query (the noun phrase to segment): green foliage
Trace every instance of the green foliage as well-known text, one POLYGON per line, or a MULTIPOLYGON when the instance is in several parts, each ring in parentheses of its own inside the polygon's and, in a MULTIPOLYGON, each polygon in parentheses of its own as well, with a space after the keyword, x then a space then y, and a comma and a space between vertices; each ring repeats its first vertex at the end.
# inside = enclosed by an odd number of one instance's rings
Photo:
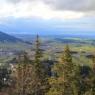
POLYGON ((67 44, 64 49, 64 51, 62 55, 61 60, 62 60, 64 64, 69 63, 69 62, 72 63, 72 57, 70 53, 69 46, 67 44))
POLYGON ((49 83, 51 84, 51 85, 50 92, 49 90, 48 95, 50 94, 51 95, 55 93, 55 95, 78 95, 78 93, 76 89, 77 88, 76 85, 76 81, 74 80, 75 76, 75 67, 72 61, 72 57, 70 53, 69 47, 67 44, 66 47, 65 46, 64 51, 59 61, 59 63, 55 64, 53 69, 53 73, 55 73, 55 77, 51 79, 53 81, 49 83))
POLYGON ((36 45, 35 56, 34 64, 35 72, 35 78, 39 80, 36 81, 36 88, 35 95, 44 95, 45 94, 47 90, 49 85, 48 84, 47 76, 45 68, 43 64, 42 63, 42 59, 41 61, 42 55, 43 55, 41 51, 40 46, 39 36, 37 35, 36 41, 36 45))
POLYGON ((63 89, 62 82, 63 80, 59 78, 60 79, 52 77, 50 79, 49 77, 49 82, 51 86, 47 94, 45 95, 63 95, 63 89))

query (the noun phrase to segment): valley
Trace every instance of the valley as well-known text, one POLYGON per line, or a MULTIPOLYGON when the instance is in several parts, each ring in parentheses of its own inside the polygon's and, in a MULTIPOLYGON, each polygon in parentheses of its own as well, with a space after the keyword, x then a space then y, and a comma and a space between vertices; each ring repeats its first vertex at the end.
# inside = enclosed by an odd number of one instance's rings
MULTIPOLYGON (((57 60, 59 57, 61 55, 59 54, 65 50, 63 49, 66 44, 68 44, 69 45, 71 50, 71 54, 73 55, 73 59, 74 61, 78 60, 79 64, 84 63, 85 65, 89 65, 92 64, 91 59, 93 57, 95 49, 95 40, 94 38, 86 37, 84 38, 79 36, 75 36, 59 35, 42 35, 40 36, 41 46, 42 51, 43 49, 44 55, 45 53, 44 59, 57 60)), ((5 36, 5 39, 2 40, 2 37, 0 40, 0 57, 1 55, 0 60, 1 62, 6 63, 10 61, 17 56, 21 53, 21 52, 26 51, 30 56, 31 54, 35 48, 35 39, 36 35, 22 35, 24 34, 9 36, 7 33, 6 35, 10 37, 9 38, 5 36), (13 40, 9 41, 11 40, 9 39, 15 39, 13 40), (13 38, 10 38, 11 37, 13 38)), ((33 54, 32 55, 33 57, 33 54)))

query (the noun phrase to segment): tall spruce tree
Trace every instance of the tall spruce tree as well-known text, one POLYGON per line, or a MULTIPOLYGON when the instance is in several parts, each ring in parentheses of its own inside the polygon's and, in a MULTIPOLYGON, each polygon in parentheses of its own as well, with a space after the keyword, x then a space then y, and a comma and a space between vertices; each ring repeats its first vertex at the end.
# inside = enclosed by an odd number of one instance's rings
POLYGON ((40 45, 40 40, 38 34, 36 38, 35 49, 35 58, 34 62, 35 70, 38 72, 36 73, 40 73, 41 70, 43 65, 41 64, 42 54, 41 48, 40 45))
POLYGON ((55 72, 55 77, 50 79, 50 81, 51 87, 49 93, 48 91, 48 95, 55 95, 53 94, 58 95, 78 95, 78 92, 76 88, 76 81, 74 81, 75 71, 74 72, 75 68, 75 67, 72 61, 72 58, 69 47, 67 44, 64 49, 64 53, 63 51, 61 58, 60 56, 60 59, 58 63, 54 65, 53 72, 55 72))
POLYGON ((74 95, 74 93, 76 93, 74 89, 75 88, 73 83, 74 69, 74 65, 72 61, 72 58, 69 47, 67 44, 64 49, 64 51, 61 58, 60 63, 61 64, 63 65, 62 71, 60 72, 63 72, 63 78, 64 82, 63 85, 64 83, 63 87, 64 91, 63 90, 64 95, 74 95))
POLYGON ((35 52, 35 58, 34 62, 35 74, 35 78, 37 79, 36 84, 35 95, 44 95, 46 92, 48 88, 48 84, 46 71, 42 62, 42 55, 43 55, 41 50, 40 39, 39 41, 39 37, 37 34, 36 41, 36 45, 35 49, 36 47, 35 52))

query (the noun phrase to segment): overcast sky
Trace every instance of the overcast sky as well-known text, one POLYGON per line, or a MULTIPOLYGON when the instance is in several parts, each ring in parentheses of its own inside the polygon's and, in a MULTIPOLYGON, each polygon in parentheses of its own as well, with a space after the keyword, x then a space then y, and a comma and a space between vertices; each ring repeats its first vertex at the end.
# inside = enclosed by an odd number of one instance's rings
POLYGON ((83 33, 83 32, 88 34, 89 33, 94 33, 95 29, 94 27, 95 25, 95 0, 0 0, 0 27, 1 31, 7 32, 10 33, 29 33, 33 34, 38 33, 59 33, 63 34, 71 31, 72 34, 72 31, 76 31, 76 33, 80 33, 79 32, 83 33))

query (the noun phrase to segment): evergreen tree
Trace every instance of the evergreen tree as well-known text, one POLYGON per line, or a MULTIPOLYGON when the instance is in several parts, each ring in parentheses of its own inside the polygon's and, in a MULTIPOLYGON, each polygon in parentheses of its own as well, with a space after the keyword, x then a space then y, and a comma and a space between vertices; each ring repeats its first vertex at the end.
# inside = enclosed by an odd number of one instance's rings
POLYGON ((48 79, 44 65, 42 63, 42 55, 43 55, 41 50, 40 39, 39 41, 39 37, 37 34, 36 42, 36 46, 35 49, 36 47, 35 54, 34 66, 35 70, 35 78, 39 80, 36 81, 36 84, 35 95, 44 95, 46 92, 48 88, 48 80, 46 79, 48 79))
POLYGON ((38 34, 36 38, 35 49, 36 47, 35 52, 35 66, 38 65, 40 65, 41 60, 42 56, 42 53, 40 45, 40 40, 38 34))
POLYGON ((17 65, 16 72, 16 81, 15 90, 13 94, 14 95, 45 95, 45 94, 48 89, 48 85, 49 87, 48 82, 48 78, 46 72, 46 71, 43 64, 42 63, 42 53, 40 48, 40 44, 39 37, 37 34, 36 45, 35 53, 34 58, 35 56, 34 62, 30 61, 26 53, 25 53, 18 59, 19 61, 17 65))
POLYGON ((77 92, 75 90, 76 86, 75 88, 74 77, 75 72, 74 69, 74 65, 72 61, 72 57, 70 53, 70 50, 68 45, 66 45, 65 49, 64 47, 64 52, 61 58, 61 63, 59 64, 63 64, 63 75, 64 85, 63 86, 64 90, 64 94, 67 95, 77 95, 77 92))
POLYGON ((70 53, 70 50, 68 45, 66 45, 64 49, 64 52, 63 52, 61 57, 60 58, 59 63, 55 64, 53 70, 53 74, 55 71, 55 75, 52 81, 52 78, 50 79, 51 81, 50 80, 51 87, 49 93, 48 91, 48 95, 50 94, 51 95, 53 94, 54 95, 54 93, 57 93, 55 95, 78 95, 77 86, 76 88, 77 82, 75 80, 75 67, 72 61, 72 57, 70 53))

